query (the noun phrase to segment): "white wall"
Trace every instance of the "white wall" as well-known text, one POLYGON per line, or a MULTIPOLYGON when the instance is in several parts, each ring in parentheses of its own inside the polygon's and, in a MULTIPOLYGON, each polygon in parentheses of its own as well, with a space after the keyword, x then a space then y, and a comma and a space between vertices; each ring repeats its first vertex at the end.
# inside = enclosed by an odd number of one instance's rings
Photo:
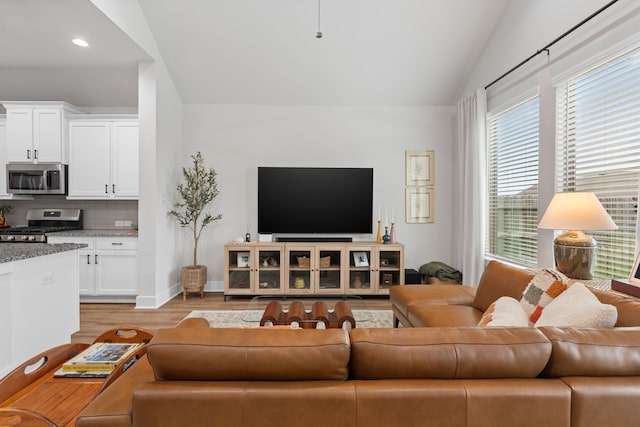
POLYGON ((181 146, 181 130, 182 104, 173 82, 138 3, 127 0, 90 0, 107 16, 152 57, 153 61, 139 65, 138 86, 140 137, 140 162, 139 183, 140 189, 139 214, 138 287, 137 308, 154 308, 160 306, 178 292, 177 280, 176 229, 167 216, 167 196, 175 185, 176 158, 181 146))
MULTIPOLYGON (((473 93, 477 89, 487 85, 540 49, 609 2, 608 0, 511 0, 505 10, 501 19, 492 34, 467 81, 463 94, 473 93)), ((572 35, 568 39, 585 34, 588 28, 602 18, 598 18, 572 35)), ((630 2, 621 1, 604 13, 610 13, 625 3, 630 2)), ((540 55, 542 61, 546 55, 540 55)), ((553 53, 558 48, 552 48, 553 53)))
MULTIPOLYGON (((423 263, 434 260, 450 262, 451 201, 451 148, 455 127, 455 109, 432 107, 358 107, 302 106, 204 105, 184 105, 182 165, 190 163, 189 156, 198 151, 202 152, 209 166, 217 170, 220 195, 211 208, 212 213, 222 212, 223 220, 206 229, 201 240, 200 261, 209 265, 209 289, 222 289, 223 273, 223 244, 245 234, 247 224, 251 224, 252 237, 256 239, 257 207, 257 166, 370 167, 374 167, 374 222, 377 218, 379 205, 390 216, 395 209, 397 240, 405 245, 406 268, 417 268, 423 263), (434 150, 436 179, 435 224, 405 224, 404 219, 404 150, 434 150)), ((182 235, 182 263, 189 263, 191 240, 186 230, 182 235)), ((376 240, 373 234, 353 236, 355 240, 376 240)))

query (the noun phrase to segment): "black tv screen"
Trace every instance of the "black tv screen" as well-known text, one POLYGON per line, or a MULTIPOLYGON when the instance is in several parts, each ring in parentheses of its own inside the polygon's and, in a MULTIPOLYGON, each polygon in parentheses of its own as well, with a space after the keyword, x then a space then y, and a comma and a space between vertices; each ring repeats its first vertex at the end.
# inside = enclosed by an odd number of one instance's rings
POLYGON ((373 168, 258 167, 258 233, 265 233, 372 233, 373 183, 373 168))

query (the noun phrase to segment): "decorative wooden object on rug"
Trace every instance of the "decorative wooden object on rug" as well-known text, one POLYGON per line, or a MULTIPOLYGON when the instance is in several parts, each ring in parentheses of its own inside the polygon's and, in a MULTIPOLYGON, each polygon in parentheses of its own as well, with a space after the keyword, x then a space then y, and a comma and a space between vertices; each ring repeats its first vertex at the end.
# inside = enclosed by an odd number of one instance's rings
POLYGON ((260 326, 264 326, 268 323, 275 325, 290 325, 295 322, 302 328, 310 328, 315 329, 320 321, 324 323, 326 328, 342 328, 345 322, 349 322, 352 329, 356 327, 356 323, 350 307, 346 301, 338 301, 335 305, 333 311, 329 311, 326 303, 322 301, 318 301, 313 304, 310 311, 306 311, 304 305, 301 301, 292 301, 287 311, 284 310, 280 301, 271 301, 267 306, 263 315, 260 321, 260 326))

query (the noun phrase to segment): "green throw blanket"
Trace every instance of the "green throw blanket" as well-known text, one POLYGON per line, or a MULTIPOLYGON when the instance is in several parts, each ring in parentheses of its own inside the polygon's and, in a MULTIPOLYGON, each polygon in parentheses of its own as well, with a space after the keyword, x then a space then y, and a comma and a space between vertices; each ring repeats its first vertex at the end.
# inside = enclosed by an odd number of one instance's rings
POLYGON ((462 282, 462 273, 454 268, 442 262, 435 261, 424 264, 420 267, 419 272, 423 275, 429 277, 435 277, 441 280, 446 281, 451 281, 462 282))

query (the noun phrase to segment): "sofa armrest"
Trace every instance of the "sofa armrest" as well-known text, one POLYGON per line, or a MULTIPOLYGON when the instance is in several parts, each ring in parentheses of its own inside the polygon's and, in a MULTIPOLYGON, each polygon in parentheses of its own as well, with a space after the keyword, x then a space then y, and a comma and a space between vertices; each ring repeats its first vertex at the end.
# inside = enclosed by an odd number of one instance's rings
POLYGON ((131 411, 133 395, 136 388, 140 385, 145 383, 154 381, 154 375, 146 356, 143 356, 135 363, 119 378, 99 395, 80 412, 76 423, 76 427, 131 427, 132 423, 131 411))

